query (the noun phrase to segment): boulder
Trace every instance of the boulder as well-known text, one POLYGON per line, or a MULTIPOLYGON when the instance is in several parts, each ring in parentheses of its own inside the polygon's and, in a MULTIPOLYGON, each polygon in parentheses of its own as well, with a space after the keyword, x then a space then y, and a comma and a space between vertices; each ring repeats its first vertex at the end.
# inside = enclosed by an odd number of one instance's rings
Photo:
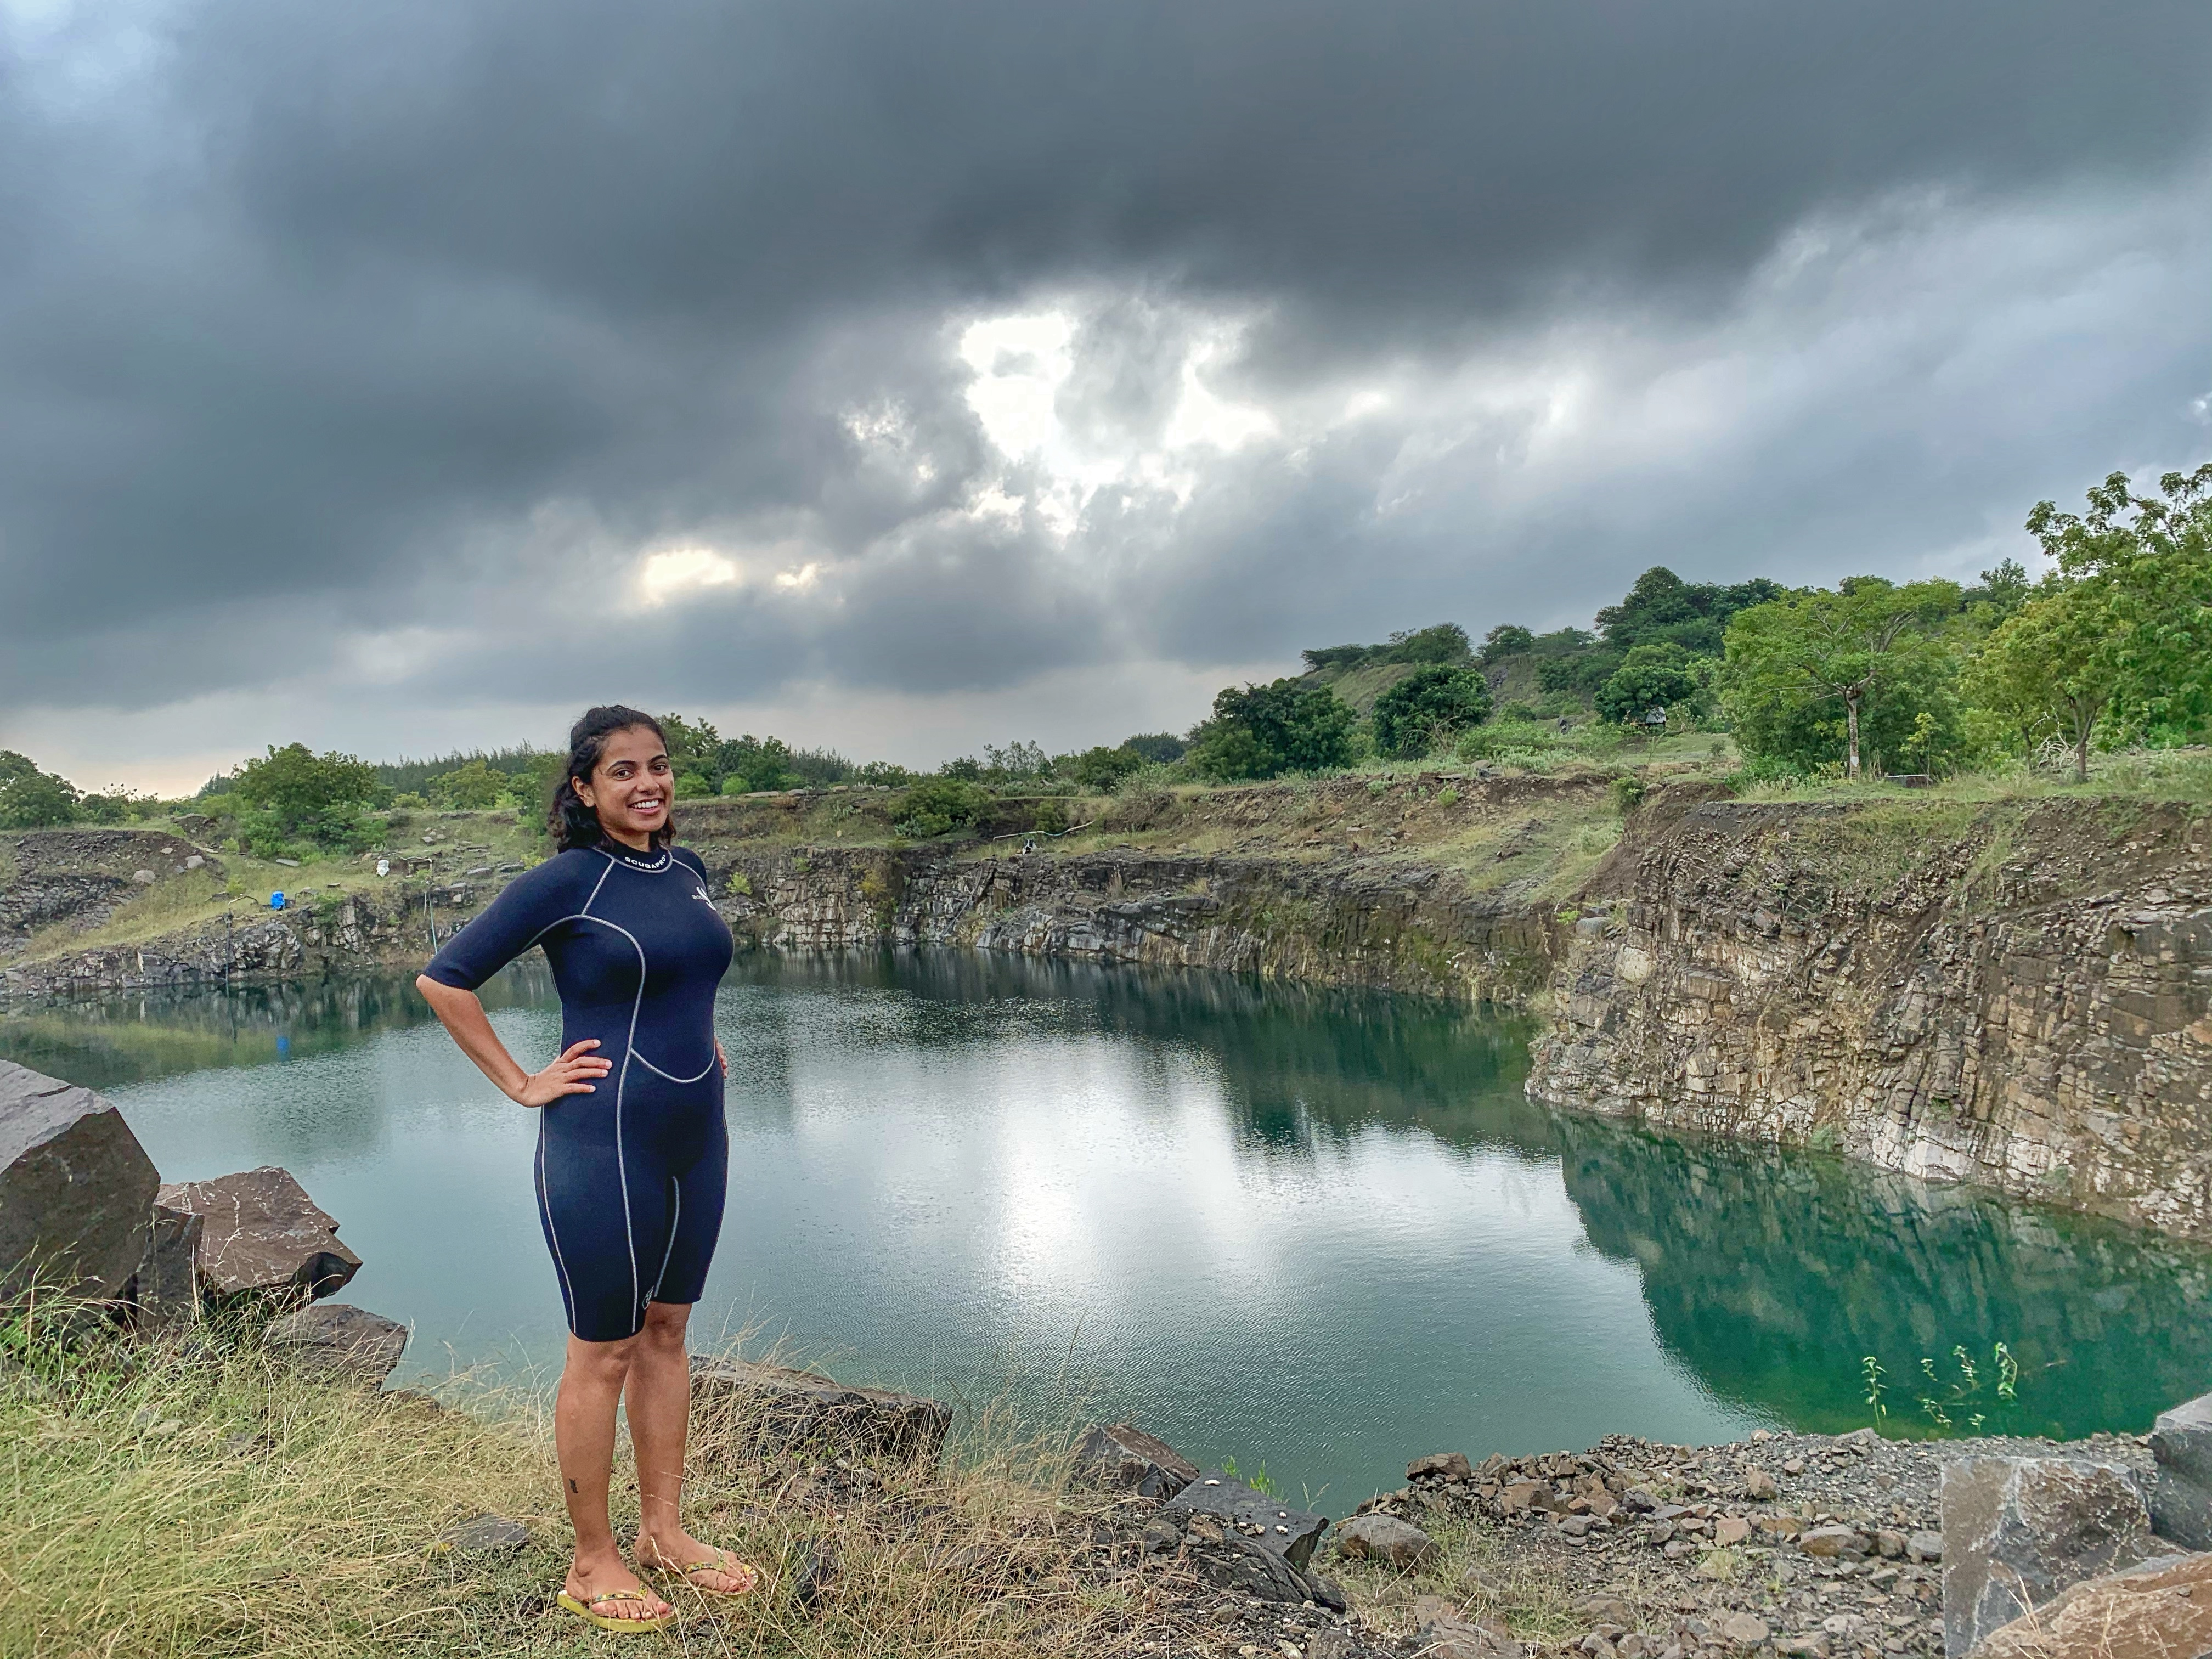
POLYGON ((148 1248, 150 1211, 160 1181, 154 1165, 116 1109, 98 1094, 10 1062, 0 1061, 0 1289, 33 1273, 58 1291, 115 1303, 125 1299, 148 1248))
POLYGON ((1126 1490, 1146 1498, 1170 1498, 1199 1477, 1199 1470, 1160 1439, 1126 1424, 1115 1425, 1094 1425, 1085 1432, 1075 1450, 1074 1475, 1082 1483, 1109 1490, 1126 1490))
POLYGON ((2047 1604, 1991 1632, 1973 1651, 1973 1659, 2192 1659, 2212 1651, 2212 1553, 2161 1556, 2126 1571, 2075 1583, 2047 1604))
POLYGON ((1958 1659, 1989 1634, 2045 1603, 2075 1583, 2141 1561, 2148 1553, 2149 1514, 2134 1472, 2123 1464, 2087 1458, 1972 1456, 1945 1462, 1939 1491, 1944 1542, 1943 1603, 1945 1653, 1958 1659))
POLYGON ((137 1270, 133 1299, 142 1327, 173 1330, 192 1322, 201 1312, 197 1262, 205 1221, 201 1215, 157 1201, 152 1206, 146 1250, 137 1270))
POLYGON ((2195 1551, 2212 1550, 2212 1395, 2204 1395, 2158 1416, 2149 1440, 2158 1468, 2149 1502, 2154 1528, 2160 1535, 2195 1551))
POLYGON ((315 1205, 296 1180, 282 1168, 267 1166, 204 1181, 163 1185, 157 1201, 167 1208, 199 1216, 204 1220, 197 1258, 201 1294, 216 1299, 257 1294, 280 1304, 295 1304, 331 1295, 345 1285, 359 1270, 362 1261, 336 1237, 337 1222, 315 1205))
POLYGON ((405 1326, 350 1304, 326 1303, 306 1306, 270 1322, 264 1331, 264 1347, 306 1371, 333 1379, 380 1384, 402 1358, 410 1333, 405 1326))
POLYGON ((1428 1533, 1410 1522, 1386 1514, 1372 1513, 1345 1522, 1338 1528, 1335 1542, 1340 1553, 1350 1559, 1377 1561, 1402 1571, 1416 1569, 1434 1557, 1438 1547, 1428 1533))
POLYGON ((1192 1517, 1212 1517, 1230 1536, 1245 1536, 1300 1569, 1305 1567, 1329 1522, 1322 1516, 1291 1509, 1287 1504, 1213 1470, 1200 1476, 1159 1510, 1160 1518, 1187 1528, 1192 1517))
POLYGON ((1468 1460, 1463 1453, 1450 1452, 1432 1455, 1416 1459, 1407 1466, 1407 1477, 1409 1481, 1431 1479, 1465 1480, 1472 1479, 1473 1470, 1468 1460))
POLYGON ((939 1455, 951 1418, 951 1407, 934 1401, 890 1390, 843 1386, 820 1373, 763 1364, 694 1357, 691 1371, 692 1398, 703 1422, 713 1425, 741 1450, 753 1454, 804 1447, 933 1465, 939 1455))

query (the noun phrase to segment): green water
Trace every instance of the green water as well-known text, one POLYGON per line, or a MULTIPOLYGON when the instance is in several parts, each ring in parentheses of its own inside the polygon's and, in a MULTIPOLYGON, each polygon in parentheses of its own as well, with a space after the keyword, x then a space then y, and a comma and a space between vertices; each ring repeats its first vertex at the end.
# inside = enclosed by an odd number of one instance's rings
MULTIPOLYGON (((1929 1423, 1914 1395, 1950 1395, 1958 1345, 1982 1361, 2002 1340, 2022 1367, 2016 1404, 1982 1393, 1946 1410, 2016 1432, 2140 1429, 2163 1407, 2212 1388, 2212 1257, 2136 1234, 1806 1156, 1672 1142, 1530 1107, 1522 1095, 1528 1027, 1517 1019, 1418 1001, 952 952, 743 957, 721 995, 733 1162, 728 1219, 696 1328, 785 1343, 849 1376, 1013 1406, 1040 1424, 1082 1412, 1140 1421, 1203 1462, 1231 1455, 1340 1514, 1421 1453, 1577 1448, 1616 1430, 1697 1443, 1766 1425, 1839 1429, 1866 1423, 1860 1357, 1877 1354, 1891 1376, 1892 1426, 1929 1423)), ((558 1364, 560 1304, 531 1200, 532 1117, 496 1095, 448 1044, 405 982, 374 981, 0 1013, 0 1054, 108 1092, 172 1180, 278 1162, 300 1176, 368 1263, 345 1297, 415 1325, 408 1369, 417 1378, 489 1364, 515 1377, 558 1364)), ((496 1025, 521 1057, 550 1055, 558 1022, 546 977, 514 969, 487 990, 496 1025)))

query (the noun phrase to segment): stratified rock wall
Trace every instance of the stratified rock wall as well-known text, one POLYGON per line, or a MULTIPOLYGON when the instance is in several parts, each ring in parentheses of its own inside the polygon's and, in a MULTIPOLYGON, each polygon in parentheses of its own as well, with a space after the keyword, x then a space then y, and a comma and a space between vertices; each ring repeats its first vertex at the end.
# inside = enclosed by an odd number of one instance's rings
POLYGON ((712 871, 720 906, 735 927, 765 945, 802 947, 951 943, 1025 954, 1162 966, 1211 968, 1323 984, 1362 986, 1437 995, 1520 1000, 1542 985, 1549 964, 1547 924, 1522 906, 1485 900, 1437 869, 1411 864, 1307 864, 1252 858, 1152 855, 1117 851, 1063 859, 1045 854, 958 860, 937 853, 814 849, 730 857, 712 871))
POLYGON ((2176 804, 2061 799, 1978 807, 1938 802, 1834 806, 1706 800, 1662 802, 1645 811, 1585 889, 1583 919, 1562 931, 1528 1092, 1552 1105, 1642 1120, 1656 1127, 1824 1146, 1910 1175, 1968 1180, 2199 1237, 2212 1237, 2212 822, 2176 804))

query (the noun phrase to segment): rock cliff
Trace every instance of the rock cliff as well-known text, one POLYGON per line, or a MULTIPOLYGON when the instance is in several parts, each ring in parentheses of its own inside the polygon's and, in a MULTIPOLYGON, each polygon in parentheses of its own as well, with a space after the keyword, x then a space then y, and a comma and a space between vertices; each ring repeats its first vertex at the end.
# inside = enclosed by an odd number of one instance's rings
POLYGON ((1641 1120, 1656 1127, 1823 1146, 1911 1176, 1966 1180, 2200 1238, 2212 1234, 2212 817, 2182 804, 2069 799, 1994 804, 1748 804, 1683 793, 1646 807, 1583 890, 1581 919, 1560 930, 1528 1092, 1551 1105, 1641 1120))

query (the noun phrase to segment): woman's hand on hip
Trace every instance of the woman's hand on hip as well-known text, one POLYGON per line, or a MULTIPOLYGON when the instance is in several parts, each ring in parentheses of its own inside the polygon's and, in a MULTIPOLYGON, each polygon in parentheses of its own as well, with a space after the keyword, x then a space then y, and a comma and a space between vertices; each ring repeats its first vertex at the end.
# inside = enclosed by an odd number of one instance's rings
POLYGON ((716 1054, 721 1073, 726 1078, 728 1068, 726 1055, 718 1038, 714 1044, 716 1054))
POLYGON ((568 1095, 595 1092, 592 1079, 604 1077, 612 1069, 611 1061, 590 1052, 600 1046, 597 1039, 586 1039, 568 1047, 556 1060, 538 1073, 529 1075, 513 1097, 520 1104, 534 1108, 547 1106, 568 1095))

